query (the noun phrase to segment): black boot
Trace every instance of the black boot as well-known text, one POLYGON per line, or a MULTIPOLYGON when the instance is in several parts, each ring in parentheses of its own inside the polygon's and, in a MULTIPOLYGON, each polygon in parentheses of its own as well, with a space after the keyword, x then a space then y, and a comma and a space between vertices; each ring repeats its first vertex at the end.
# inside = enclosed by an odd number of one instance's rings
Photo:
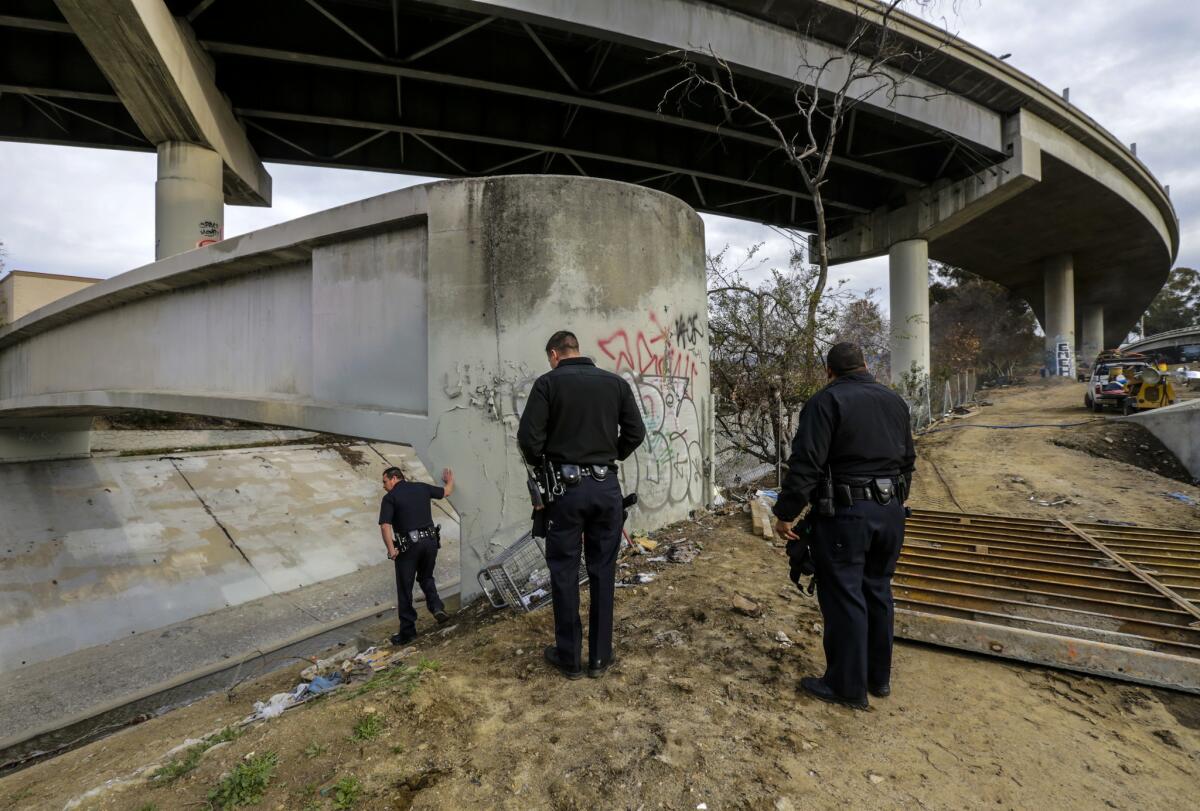
POLYGON ((865 710, 869 708, 868 700, 864 697, 856 699, 847 698, 838 694, 825 684, 823 680, 817 677, 809 676, 801 679, 800 686, 803 690, 821 700, 830 703, 839 704, 860 710, 865 710))
POLYGON ((562 662, 556 646, 552 645, 544 648, 544 657, 546 661, 558 670, 567 678, 573 680, 581 678, 583 674, 582 668, 574 668, 562 662))

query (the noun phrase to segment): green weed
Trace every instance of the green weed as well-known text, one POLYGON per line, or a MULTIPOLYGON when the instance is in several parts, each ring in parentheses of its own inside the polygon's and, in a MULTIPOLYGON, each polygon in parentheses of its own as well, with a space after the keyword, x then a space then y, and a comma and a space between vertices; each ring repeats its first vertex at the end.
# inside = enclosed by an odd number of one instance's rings
POLYGON ((352 737, 354 740, 363 741, 372 740, 378 737, 384 729, 385 724, 383 718, 377 713, 369 713, 361 716, 353 728, 352 737))
POLYGON ((313 740, 306 748, 303 753, 307 758, 312 759, 317 757, 323 754, 327 751, 326 747, 313 740))
POLYGON ((226 810, 245 805, 254 805, 261 801, 271 780, 278 763, 278 759, 274 752, 267 752, 238 765, 209 792, 208 799, 211 804, 226 810))
POLYGON ((155 771, 151 776, 151 780, 170 782, 195 769, 198 765, 204 753, 213 747, 220 743, 234 740, 242 734, 242 730, 231 727, 226 727, 219 732, 206 737, 200 742, 186 749, 183 753, 155 771))
POLYGON ((353 808, 362 793, 363 789, 361 782, 355 776, 345 776, 334 785, 334 803, 333 808, 342 811, 353 808))
POLYGON ((426 671, 435 671, 441 666, 436 660, 422 660, 413 666, 398 666, 379 672, 364 684, 345 694, 345 698, 349 700, 385 687, 401 687, 406 694, 414 689, 422 673, 426 671))

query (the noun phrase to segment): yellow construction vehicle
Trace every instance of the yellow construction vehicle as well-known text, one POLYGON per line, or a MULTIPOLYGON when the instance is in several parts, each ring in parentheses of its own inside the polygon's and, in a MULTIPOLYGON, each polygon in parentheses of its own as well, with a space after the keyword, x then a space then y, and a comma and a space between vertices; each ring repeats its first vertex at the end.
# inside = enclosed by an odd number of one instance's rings
POLYGON ((1145 366, 1138 370, 1126 386, 1127 394, 1122 403, 1122 412, 1127 415, 1140 411, 1148 410, 1176 403, 1174 386, 1170 374, 1152 366, 1145 366))

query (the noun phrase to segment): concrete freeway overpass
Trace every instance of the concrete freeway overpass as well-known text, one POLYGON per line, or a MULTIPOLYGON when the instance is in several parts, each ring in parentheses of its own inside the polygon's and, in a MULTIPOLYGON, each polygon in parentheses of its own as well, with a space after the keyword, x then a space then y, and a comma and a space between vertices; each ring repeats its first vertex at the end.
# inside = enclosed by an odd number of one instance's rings
MULTIPOLYGON (((513 172, 587 175, 627 181, 668 192, 705 211, 803 229, 812 226, 812 210, 799 179, 755 121, 700 97, 658 110, 665 89, 682 77, 670 49, 711 47, 734 67, 743 90, 781 117, 793 109, 788 91, 799 47, 817 55, 845 34, 857 6, 850 0, 422 0, 13 0, 0 16, 0 139, 159 151, 159 257, 221 237, 223 204, 270 204, 270 181, 262 160, 458 177, 513 172), (816 8, 823 12, 810 40, 796 33, 816 8)), ((928 367, 925 256, 941 259, 1006 285, 1029 300, 1046 330, 1048 351, 1063 343, 1087 356, 1122 339, 1166 278, 1178 248, 1178 224, 1166 192, 1129 149, 1064 98, 992 56, 906 14, 895 29, 914 43, 941 51, 911 79, 914 98, 877 98, 860 108, 846 129, 827 189, 837 262, 890 253, 895 368, 928 367)))
POLYGON ((1200 361, 1200 324, 1188 327, 1167 331, 1148 336, 1121 347, 1124 351, 1147 353, 1160 356, 1169 363, 1194 362, 1200 361))

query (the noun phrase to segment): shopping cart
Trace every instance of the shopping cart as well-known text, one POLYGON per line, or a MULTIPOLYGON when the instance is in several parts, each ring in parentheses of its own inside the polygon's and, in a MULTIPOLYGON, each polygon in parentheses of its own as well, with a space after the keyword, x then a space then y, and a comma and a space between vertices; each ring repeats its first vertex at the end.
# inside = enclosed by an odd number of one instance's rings
MULTIPOLYGON (((545 539, 536 537, 527 532, 517 541, 489 562, 477 575, 477 580, 493 607, 500 608, 508 606, 528 612, 551 602, 549 570, 545 558, 545 539)), ((581 555, 579 581, 581 585, 588 579, 585 563, 581 555)))
MULTIPOLYGON (((545 559, 545 539, 533 536, 531 532, 526 532, 520 539, 487 563, 477 576, 478 583, 494 608, 512 607, 528 613, 551 602, 550 575, 545 559)), ((585 559, 581 554, 579 572, 579 584, 585 584, 588 579, 585 559)), ((626 516, 630 507, 637 503, 637 494, 629 494, 623 501, 626 516)), ((622 547, 627 546, 631 543, 628 535, 622 528, 622 547)))

